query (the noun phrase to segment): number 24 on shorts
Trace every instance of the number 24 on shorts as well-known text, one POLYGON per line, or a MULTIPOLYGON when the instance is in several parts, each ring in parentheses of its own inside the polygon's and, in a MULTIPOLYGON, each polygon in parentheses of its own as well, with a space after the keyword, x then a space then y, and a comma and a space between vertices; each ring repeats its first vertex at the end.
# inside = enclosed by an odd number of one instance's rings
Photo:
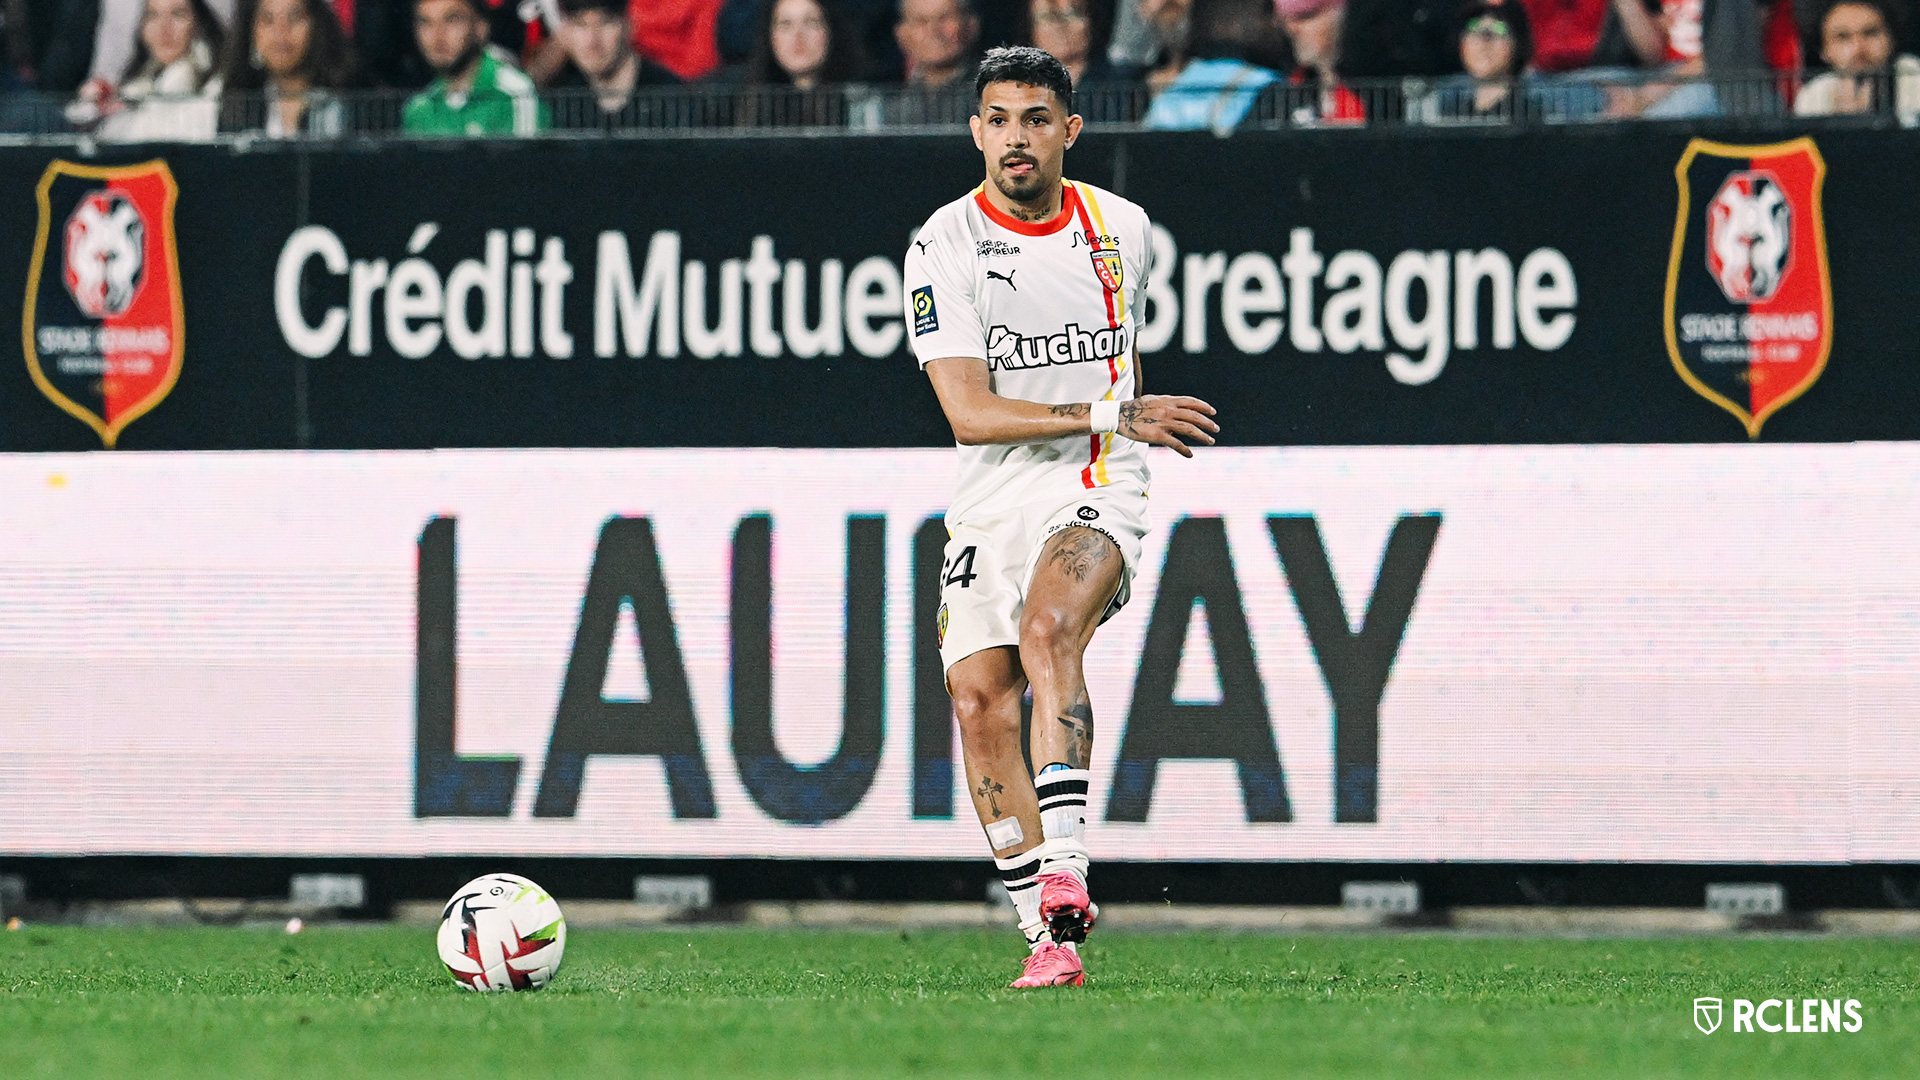
POLYGON ((957 584, 962 588, 970 588, 972 581, 978 576, 974 569, 977 546, 969 545, 952 558, 945 561, 941 570, 942 588, 957 584))

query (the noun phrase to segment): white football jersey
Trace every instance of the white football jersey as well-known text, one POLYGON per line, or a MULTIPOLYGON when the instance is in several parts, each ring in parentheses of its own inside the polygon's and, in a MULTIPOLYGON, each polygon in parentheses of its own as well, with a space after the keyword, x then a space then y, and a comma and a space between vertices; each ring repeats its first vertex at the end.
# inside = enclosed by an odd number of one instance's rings
MULTIPOLYGON (((982 187, 935 212, 915 236, 905 260, 906 316, 913 348, 921 367, 936 359, 967 356, 989 362, 993 391, 1002 397, 1053 405, 1135 397, 1136 306, 1150 268, 1150 221, 1140 206, 1083 182, 1065 181, 1061 213, 1049 222, 1028 224, 993 208, 982 187)), ((1074 493, 1117 485, 1146 493, 1148 478, 1144 445, 1116 435, 1088 434, 1029 444, 961 445, 958 487, 948 515, 949 524, 992 516, 1038 501, 1068 501, 1074 493)))

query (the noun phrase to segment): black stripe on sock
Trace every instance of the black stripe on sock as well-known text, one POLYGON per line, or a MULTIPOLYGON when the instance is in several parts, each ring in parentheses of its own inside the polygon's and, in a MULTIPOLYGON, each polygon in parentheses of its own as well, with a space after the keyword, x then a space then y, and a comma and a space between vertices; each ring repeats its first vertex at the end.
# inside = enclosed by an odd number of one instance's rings
POLYGON ((1038 881, 1030 879, 1022 883, 1006 885, 1006 889, 1009 894, 1016 892, 1037 887, 1038 881))
POLYGON ((1085 780, 1063 780, 1036 785, 1036 793, 1039 798, 1044 799, 1060 795, 1073 794, 1084 796, 1089 792, 1089 782, 1085 780))
POLYGON ((1024 865, 1013 869, 1000 870, 1004 881, 1011 882, 1030 877, 1037 873, 1041 865, 1040 860, 1036 859, 1024 865))

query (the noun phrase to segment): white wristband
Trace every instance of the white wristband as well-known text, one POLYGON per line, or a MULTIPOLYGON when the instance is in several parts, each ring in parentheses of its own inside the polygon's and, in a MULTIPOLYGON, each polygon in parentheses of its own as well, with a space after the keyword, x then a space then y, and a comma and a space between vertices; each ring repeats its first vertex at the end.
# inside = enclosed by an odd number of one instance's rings
POLYGON ((1095 434, 1105 434, 1117 432, 1120 419, 1120 402, 1115 399, 1091 402, 1090 411, 1091 431, 1095 434))

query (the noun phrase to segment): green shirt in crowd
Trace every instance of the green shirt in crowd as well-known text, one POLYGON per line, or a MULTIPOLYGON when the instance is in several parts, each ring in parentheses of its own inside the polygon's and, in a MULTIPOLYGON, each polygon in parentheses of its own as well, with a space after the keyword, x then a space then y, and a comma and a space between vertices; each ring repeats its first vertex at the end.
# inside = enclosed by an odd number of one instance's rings
POLYGON ((450 93, 443 76, 407 101, 403 115, 403 128, 407 133, 438 136, 480 136, 536 133, 547 126, 546 110, 537 97, 533 81, 518 69, 496 57, 491 49, 482 52, 469 89, 463 94, 450 93))

